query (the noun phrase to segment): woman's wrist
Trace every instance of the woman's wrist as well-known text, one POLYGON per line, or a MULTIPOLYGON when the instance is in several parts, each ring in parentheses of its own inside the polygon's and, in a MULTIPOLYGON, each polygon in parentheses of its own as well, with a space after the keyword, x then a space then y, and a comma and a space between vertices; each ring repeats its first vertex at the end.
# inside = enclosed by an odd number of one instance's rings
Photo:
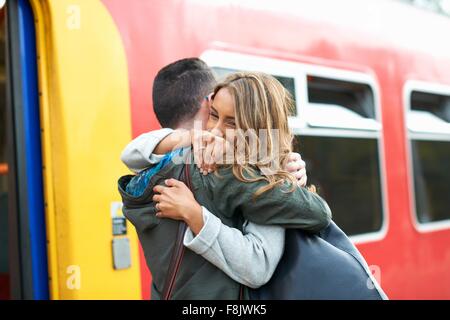
POLYGON ((187 147, 191 145, 191 135, 189 131, 184 129, 177 129, 168 135, 158 144, 154 150, 154 154, 164 154, 172 151, 179 148, 187 147))
POLYGON ((188 208, 185 212, 183 220, 184 220, 194 234, 196 235, 200 232, 204 225, 202 211, 202 207, 195 201, 193 205, 188 208))

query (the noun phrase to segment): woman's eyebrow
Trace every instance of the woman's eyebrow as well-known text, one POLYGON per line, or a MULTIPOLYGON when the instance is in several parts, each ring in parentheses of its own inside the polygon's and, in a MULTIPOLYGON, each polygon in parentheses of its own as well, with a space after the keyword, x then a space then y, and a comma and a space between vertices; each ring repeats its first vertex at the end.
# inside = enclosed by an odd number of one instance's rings
POLYGON ((218 113, 214 106, 212 105, 210 106, 212 110, 216 113, 218 113))

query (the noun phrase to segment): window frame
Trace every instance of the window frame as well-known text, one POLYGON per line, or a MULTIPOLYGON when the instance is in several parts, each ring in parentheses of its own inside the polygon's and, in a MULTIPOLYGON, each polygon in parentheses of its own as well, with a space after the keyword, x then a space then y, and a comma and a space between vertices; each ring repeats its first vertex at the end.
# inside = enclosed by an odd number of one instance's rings
POLYGON ((442 95, 450 96, 450 86, 437 83, 414 80, 407 80, 403 87, 404 120, 405 140, 407 155, 407 166, 409 199, 411 219, 414 227, 419 233, 428 233, 450 229, 450 218, 443 220, 423 223, 419 221, 416 203, 415 184, 412 151, 412 140, 439 141, 450 142, 450 134, 440 133, 420 132, 416 132, 409 130, 408 123, 408 115, 411 110, 411 99, 413 91, 417 91, 429 94, 442 95))
POLYGON ((385 238, 389 227, 388 200, 384 146, 382 115, 380 101, 379 86, 374 74, 359 72, 304 63, 290 61, 234 52, 215 50, 206 50, 199 56, 211 67, 216 67, 241 70, 256 70, 277 76, 288 77, 294 79, 296 102, 296 115, 288 118, 288 123, 294 135, 307 136, 327 136, 341 138, 372 138, 377 140, 381 199, 381 226, 380 230, 350 236, 351 241, 358 244, 379 241, 385 238), (371 130, 331 128, 310 128, 304 119, 302 109, 298 106, 309 104, 307 76, 315 76, 335 80, 355 82, 367 85, 373 91, 375 119, 380 125, 380 130, 371 130))

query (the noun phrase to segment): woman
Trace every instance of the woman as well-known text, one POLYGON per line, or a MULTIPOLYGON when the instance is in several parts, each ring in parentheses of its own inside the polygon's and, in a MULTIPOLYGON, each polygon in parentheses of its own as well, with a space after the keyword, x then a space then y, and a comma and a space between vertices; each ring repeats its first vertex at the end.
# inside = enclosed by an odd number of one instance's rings
MULTIPOLYGON (((191 191, 181 182, 171 179, 166 183, 168 187, 158 185, 154 188, 155 194, 152 198, 156 205, 158 217, 185 221, 189 227, 185 243, 190 248, 230 275, 230 271, 226 267, 233 269, 233 261, 241 261, 247 259, 246 268, 251 268, 252 260, 233 249, 232 243, 226 252, 221 246, 214 246, 214 234, 208 239, 200 236, 214 215, 206 219, 202 213, 202 205, 212 207, 212 212, 221 214, 221 220, 228 220, 227 224, 242 229, 242 220, 246 219, 262 224, 279 225, 295 227, 314 232, 326 227, 330 218, 330 211, 325 202, 316 195, 297 187, 296 178, 281 169, 291 149, 292 136, 287 125, 287 117, 292 101, 288 93, 277 80, 270 76, 259 73, 238 73, 230 76, 214 90, 213 100, 208 125, 210 132, 224 137, 228 143, 235 146, 231 163, 219 166, 217 175, 204 176, 193 171, 192 180, 198 201, 194 197, 191 191), (252 130, 265 130, 263 140, 252 130), (195 239, 199 244, 204 241, 203 246, 194 247, 195 239), (254 146, 260 152, 253 157, 254 146), (220 254, 213 253, 221 249, 220 254)), ((172 151, 178 142, 173 142, 173 139, 166 139, 159 144, 155 152, 160 154, 172 151)), ((283 239, 284 228, 277 227, 274 232, 278 233, 279 239, 283 239)), ((202 152, 213 154, 214 144, 206 147, 202 152)), ((278 252, 283 250, 281 241, 278 252)))

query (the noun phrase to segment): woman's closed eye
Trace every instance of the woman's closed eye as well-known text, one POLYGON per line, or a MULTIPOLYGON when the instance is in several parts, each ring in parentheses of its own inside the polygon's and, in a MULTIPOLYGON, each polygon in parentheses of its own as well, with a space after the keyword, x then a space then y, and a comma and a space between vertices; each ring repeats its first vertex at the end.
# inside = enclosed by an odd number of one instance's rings
POLYGON ((209 116, 214 119, 218 119, 219 117, 217 113, 218 112, 213 111, 215 110, 210 110, 209 116))
POLYGON ((226 126, 231 128, 235 128, 236 126, 234 119, 230 119, 229 121, 228 119, 225 123, 226 126))

